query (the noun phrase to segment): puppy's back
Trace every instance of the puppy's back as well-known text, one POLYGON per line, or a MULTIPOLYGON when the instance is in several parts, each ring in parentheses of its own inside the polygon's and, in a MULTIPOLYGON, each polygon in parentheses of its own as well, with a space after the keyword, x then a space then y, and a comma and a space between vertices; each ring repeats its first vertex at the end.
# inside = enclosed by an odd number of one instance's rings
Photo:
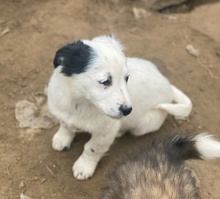
POLYGON ((140 149, 136 154, 126 158, 120 163, 116 167, 109 175, 106 182, 106 186, 102 190, 99 199, 198 199, 200 198, 197 180, 192 170, 183 163, 187 159, 207 159, 220 157, 220 143, 214 140, 209 136, 203 134, 195 136, 189 134, 172 135, 160 142, 153 142, 149 145, 140 149))

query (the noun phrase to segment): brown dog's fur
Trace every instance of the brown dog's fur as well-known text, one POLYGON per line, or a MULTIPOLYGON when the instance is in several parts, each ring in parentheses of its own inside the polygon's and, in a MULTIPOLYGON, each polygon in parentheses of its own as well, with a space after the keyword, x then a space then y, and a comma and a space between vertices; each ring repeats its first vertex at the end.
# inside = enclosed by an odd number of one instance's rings
POLYGON ((188 134, 183 135, 179 134, 177 135, 172 135, 160 142, 154 142, 149 145, 142 148, 134 155, 127 157, 120 163, 116 167, 109 175, 106 182, 106 186, 102 190, 99 199, 200 199, 200 197, 197 178, 194 173, 184 162, 187 159, 200 159, 201 155, 195 144, 197 140, 195 136, 188 134))

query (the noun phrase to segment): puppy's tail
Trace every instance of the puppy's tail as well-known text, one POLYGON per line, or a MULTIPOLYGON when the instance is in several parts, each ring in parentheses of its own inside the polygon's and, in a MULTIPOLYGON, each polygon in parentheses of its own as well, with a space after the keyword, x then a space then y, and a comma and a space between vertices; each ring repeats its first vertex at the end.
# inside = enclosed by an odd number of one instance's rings
POLYGON ((192 103, 190 99, 181 91, 174 86, 172 84, 172 88, 174 95, 174 100, 173 98, 174 103, 165 103, 159 104, 155 107, 161 109, 162 109, 166 111, 170 114, 175 116, 176 119, 186 119, 189 115, 191 113, 192 107, 192 103))
POLYGON ((169 150, 165 150, 163 151, 167 151, 168 155, 169 158, 173 161, 181 159, 181 160, 194 159, 212 159, 219 158, 220 156, 220 142, 214 139, 213 136, 206 134, 191 135, 189 134, 178 134, 172 136, 165 139, 165 142, 164 147, 169 150))

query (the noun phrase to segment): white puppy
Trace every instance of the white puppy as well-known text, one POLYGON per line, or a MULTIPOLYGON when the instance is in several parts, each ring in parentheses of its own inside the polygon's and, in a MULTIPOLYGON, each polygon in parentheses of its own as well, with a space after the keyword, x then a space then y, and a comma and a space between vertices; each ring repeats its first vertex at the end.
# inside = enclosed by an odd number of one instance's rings
POLYGON ((126 58, 123 53, 120 43, 112 36, 103 36, 88 40, 80 40, 65 46, 58 50, 55 56, 54 63, 55 69, 50 80, 48 88, 48 103, 50 112, 60 121, 60 126, 53 138, 52 143, 54 150, 61 151, 70 148, 72 142, 77 131, 83 131, 91 133, 92 137, 85 146, 82 154, 73 166, 73 172, 75 177, 80 180, 87 179, 92 176, 98 163, 102 156, 106 153, 116 137, 127 131, 137 136, 158 130, 163 123, 168 113, 181 118, 186 117, 190 114, 192 106, 191 102, 188 97, 175 87, 171 85, 167 79, 162 75, 152 63, 141 59, 133 58, 126 58))

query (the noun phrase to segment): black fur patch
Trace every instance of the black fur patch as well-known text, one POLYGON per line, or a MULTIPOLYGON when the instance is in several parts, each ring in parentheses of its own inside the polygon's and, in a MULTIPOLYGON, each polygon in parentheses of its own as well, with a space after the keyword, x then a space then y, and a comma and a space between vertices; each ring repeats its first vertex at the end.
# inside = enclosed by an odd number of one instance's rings
POLYGON ((62 67, 61 73, 62 73, 66 76, 71 76, 74 74, 78 74, 82 73, 86 71, 87 67, 91 60, 94 53, 94 52, 91 47, 85 44, 81 41, 80 40, 70 44, 69 44, 59 49, 56 53, 54 60, 54 66, 55 68, 61 65, 62 67))
POLYGON ((179 164, 177 163, 180 163, 182 161, 190 159, 200 159, 200 154, 195 145, 195 141, 194 139, 195 135, 189 133, 186 133, 182 134, 174 134, 169 136, 165 139, 163 143, 164 149, 169 158, 171 162, 179 164))

